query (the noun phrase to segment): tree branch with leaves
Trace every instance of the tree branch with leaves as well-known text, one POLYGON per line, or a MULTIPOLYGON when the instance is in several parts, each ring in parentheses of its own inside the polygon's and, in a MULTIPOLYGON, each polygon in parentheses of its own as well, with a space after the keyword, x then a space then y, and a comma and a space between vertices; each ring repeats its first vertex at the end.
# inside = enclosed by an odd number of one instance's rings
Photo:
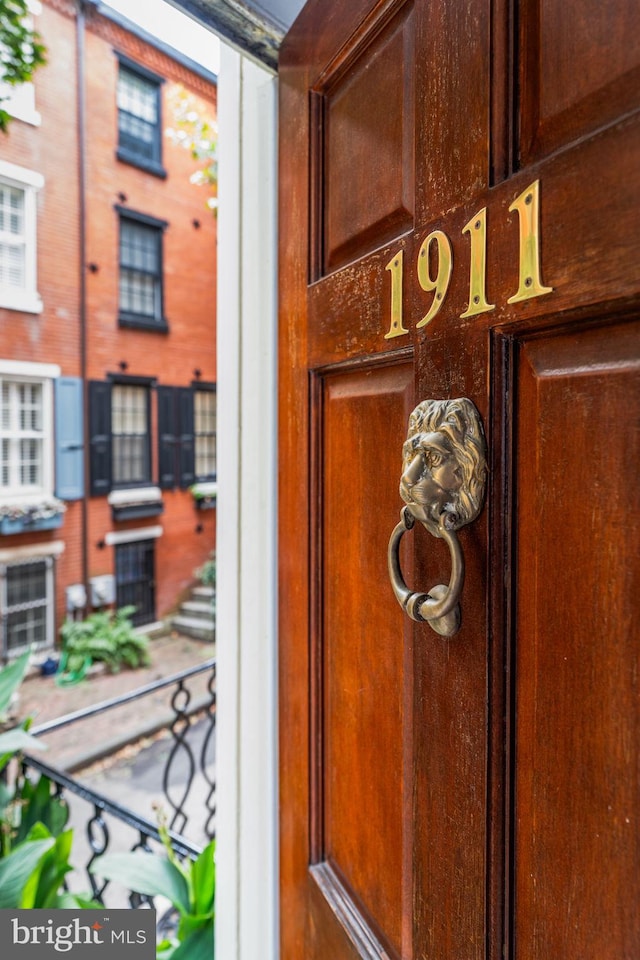
MULTIPOLYGON (((11 88, 32 80, 33 74, 38 67, 46 62, 46 49, 39 35, 31 25, 27 0, 0 0, 0 83, 11 88)), ((2 103, 10 98, 10 93, 2 92, 0 96, 0 130, 6 133, 11 118, 10 114, 2 108, 2 103)))
POLYGON ((217 186, 218 172, 217 155, 218 131, 216 121, 203 115, 195 98, 182 87, 178 87, 175 93, 170 100, 170 108, 173 114, 173 125, 166 129, 165 133, 173 143, 189 151, 192 157, 198 164, 198 169, 189 177, 192 183, 209 187, 211 192, 206 202, 207 207, 215 212, 217 208, 217 186))

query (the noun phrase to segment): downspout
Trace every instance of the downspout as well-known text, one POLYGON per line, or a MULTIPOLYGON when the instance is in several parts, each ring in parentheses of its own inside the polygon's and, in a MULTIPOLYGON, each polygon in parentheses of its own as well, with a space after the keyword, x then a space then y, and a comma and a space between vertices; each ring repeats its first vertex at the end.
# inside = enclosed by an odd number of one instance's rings
POLYGON ((86 273, 87 266, 86 249, 86 137, 85 125, 86 119, 85 94, 85 0, 78 0, 76 23, 76 81, 77 87, 76 110, 78 145, 79 230, 79 315, 80 337, 80 374, 82 382, 83 402, 83 430, 84 486, 81 511, 82 545, 81 549, 82 563, 82 579, 86 592, 88 608, 89 591, 88 556, 88 516, 89 448, 88 411, 87 356, 87 296, 86 273))

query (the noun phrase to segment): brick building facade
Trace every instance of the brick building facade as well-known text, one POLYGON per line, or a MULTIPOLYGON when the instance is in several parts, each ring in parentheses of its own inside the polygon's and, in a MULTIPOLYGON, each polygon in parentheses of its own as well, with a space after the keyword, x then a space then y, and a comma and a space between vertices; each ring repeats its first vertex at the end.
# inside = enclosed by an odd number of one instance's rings
POLYGON ((200 116, 215 120, 217 78, 98 3, 66 0, 35 0, 32 11, 49 60, 9 106, 14 118, 0 142, 0 388, 2 396, 0 498, 0 658, 14 655, 28 644, 51 648, 67 609, 77 607, 80 614, 105 604, 136 603, 136 622, 149 623, 169 614, 193 582, 193 571, 212 551, 215 540, 216 413, 215 300, 216 221, 206 202, 209 192, 189 179, 198 167, 189 152, 166 136, 174 105, 185 98, 200 116))

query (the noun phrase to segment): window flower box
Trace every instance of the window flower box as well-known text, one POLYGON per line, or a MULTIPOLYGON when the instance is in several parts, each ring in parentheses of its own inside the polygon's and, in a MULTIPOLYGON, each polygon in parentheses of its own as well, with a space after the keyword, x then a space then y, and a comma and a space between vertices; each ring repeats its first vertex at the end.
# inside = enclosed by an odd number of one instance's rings
POLYGON ((129 488, 114 490, 108 496, 108 502, 111 506, 112 518, 114 522, 157 516, 165 510, 161 490, 157 487, 143 487, 141 488, 129 488))
POLYGON ((19 503, 0 506, 0 535, 12 535, 27 532, 57 529, 62 525, 66 504, 54 498, 49 498, 45 501, 34 503, 19 503))
POLYGON ((217 484, 214 482, 201 482, 192 485, 189 489, 193 497, 196 509, 201 510, 208 510, 216 508, 217 494, 217 484))

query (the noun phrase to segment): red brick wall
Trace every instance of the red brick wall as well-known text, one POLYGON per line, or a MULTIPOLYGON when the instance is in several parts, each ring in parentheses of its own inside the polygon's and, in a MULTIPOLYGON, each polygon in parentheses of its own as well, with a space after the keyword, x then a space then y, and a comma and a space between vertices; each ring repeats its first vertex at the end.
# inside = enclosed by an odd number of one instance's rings
MULTIPOLYGON (((37 26, 49 49, 48 62, 35 75, 36 107, 41 116, 41 124, 38 128, 14 119, 7 134, 0 134, 0 158, 42 174, 45 182, 37 197, 37 284, 43 303, 42 314, 21 313, 0 308, 2 334, 1 359, 60 364, 62 375, 80 376, 80 297, 78 140, 76 120, 76 34, 73 19, 44 4, 37 26)), ((64 587, 82 579, 81 503, 69 503, 63 527, 56 531, 0 537, 2 548, 23 546, 30 543, 64 539, 65 549, 56 566, 57 604, 59 618, 64 614, 64 587)))
MULTIPOLYGON (((163 137, 163 164, 167 174, 165 180, 117 160, 116 50, 167 79, 162 86, 164 128, 173 122, 167 103, 179 83, 196 98, 201 112, 215 118, 216 86, 96 13, 90 12, 85 36, 86 160, 86 264, 96 264, 97 272, 86 271, 87 379, 103 379, 126 364, 126 374, 157 378, 159 385, 188 386, 199 371, 202 381, 216 380, 215 330, 216 316, 216 219, 206 207, 207 190, 189 182, 196 165, 187 151, 163 137), (119 328, 118 323, 118 218, 114 204, 169 222, 164 235, 164 294, 169 333, 119 328)), ((45 305, 39 316, 0 309, 3 337, 0 358, 60 364, 63 375, 81 376, 81 334, 78 133, 76 107, 76 30, 74 6, 66 0, 45 0, 37 25, 48 51, 48 63, 36 73, 36 106, 43 119, 39 128, 14 120, 7 135, 0 135, 0 158, 42 173, 46 182, 38 197, 38 288, 45 305)), ((162 525, 164 533, 156 542, 156 582, 157 612, 161 616, 171 609, 192 581, 194 568, 203 562, 215 545, 215 511, 197 512, 189 492, 178 490, 163 493, 164 513, 159 517, 115 525, 105 497, 88 498, 88 576, 113 572, 114 548, 103 545, 108 531, 162 525)), ((64 587, 82 580, 82 503, 69 504, 62 529, 53 532, 0 538, 2 548, 51 539, 64 539, 66 548, 57 565, 58 615, 64 616, 64 587)), ((153 448, 155 455, 155 396, 152 390, 153 448)))
MULTIPOLYGON (((216 219, 206 207, 207 190, 189 182, 196 167, 188 152, 164 137, 161 157, 167 176, 165 180, 116 159, 117 135, 116 89, 118 70, 116 50, 167 79, 162 86, 162 125, 169 126, 173 120, 167 104, 179 82, 195 97, 203 114, 215 118, 216 88, 100 16, 90 22, 86 40, 87 60, 92 66, 87 81, 87 139, 89 211, 87 229, 87 259, 99 269, 88 277, 89 379, 102 379, 109 373, 117 373, 124 362, 127 375, 157 377, 159 384, 188 386, 199 369, 202 381, 215 381, 216 219), (164 304, 169 333, 118 328, 118 217, 114 204, 169 222, 164 235, 164 304)), ((91 498, 89 508, 89 576, 113 571, 113 547, 102 546, 107 531, 161 525, 164 533, 156 542, 156 603, 160 616, 172 608, 192 581, 194 568, 203 562, 215 545, 215 511, 198 512, 188 491, 163 491, 164 511, 160 517, 114 525, 105 498, 91 498)), ((152 437, 157 436, 155 402, 152 390, 152 437)))

